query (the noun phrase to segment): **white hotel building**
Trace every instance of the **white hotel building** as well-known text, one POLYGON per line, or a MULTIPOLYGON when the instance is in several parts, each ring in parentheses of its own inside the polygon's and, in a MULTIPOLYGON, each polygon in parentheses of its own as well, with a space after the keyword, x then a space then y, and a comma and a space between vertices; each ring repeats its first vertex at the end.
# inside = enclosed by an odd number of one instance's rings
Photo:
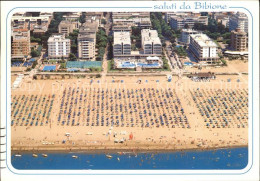
POLYGON ((208 61, 212 62, 218 59, 219 58, 217 52, 218 47, 216 43, 210 39, 207 35, 203 34, 192 34, 194 35, 190 35, 190 42, 189 49, 190 51, 195 57, 198 61, 208 61))
POLYGON ((59 35, 52 35, 48 40, 48 56, 49 58, 58 59, 64 58, 68 58, 70 53, 70 39, 66 39, 65 36, 66 35, 62 35, 58 34, 59 35))
POLYGON ((123 55, 131 55, 131 46, 130 33, 128 32, 114 32, 114 39, 113 50, 113 54, 114 56, 123 55))
POLYGON ((142 40, 141 40, 143 51, 144 49, 144 54, 153 55, 161 55, 162 51, 162 46, 160 38, 158 36, 157 30, 143 29, 141 32, 142 40))
POLYGON ((190 35, 194 34, 198 34, 199 32, 195 30, 191 29, 182 29, 181 34, 181 42, 183 42, 183 43, 188 45, 189 43, 190 45, 190 35))
POLYGON ((230 31, 238 29, 241 31, 248 33, 248 19, 247 15, 243 13, 237 12, 236 14, 232 15, 229 19, 229 29, 230 31))

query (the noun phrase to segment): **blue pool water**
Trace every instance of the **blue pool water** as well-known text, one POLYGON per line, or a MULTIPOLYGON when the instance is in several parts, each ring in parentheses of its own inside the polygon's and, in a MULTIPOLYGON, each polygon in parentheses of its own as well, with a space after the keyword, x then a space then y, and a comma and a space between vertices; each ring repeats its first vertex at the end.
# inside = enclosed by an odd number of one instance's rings
POLYGON ((43 69, 43 71, 45 71, 56 70, 56 65, 45 65, 43 69))
POLYGON ((68 68, 70 69, 67 69, 67 71, 78 71, 78 69, 74 68, 76 69, 72 68, 68 68))
POLYGON ((133 68, 137 66, 133 63, 127 62, 125 62, 121 64, 121 67, 124 68, 133 68))
POLYGON ((157 63, 151 64, 139 63, 136 65, 143 67, 158 67, 160 65, 157 63))
POLYGON ((184 65, 193 65, 193 63, 191 62, 184 62, 184 65))
POLYGON ((11 161, 14 168, 19 169, 118 169, 116 170, 125 169, 195 169, 242 169, 246 167, 248 162, 248 150, 246 146, 242 148, 222 149, 215 150, 199 151, 171 152, 161 152, 157 153, 147 152, 141 152, 136 155, 129 152, 121 155, 117 153, 109 153, 113 157, 109 160, 104 153, 86 153, 82 152, 66 153, 47 153, 49 157, 42 157, 40 152, 37 158, 32 157, 32 153, 23 153, 21 157, 14 157, 15 153, 12 154, 11 161), (72 158, 72 154, 79 157, 76 159, 72 158))

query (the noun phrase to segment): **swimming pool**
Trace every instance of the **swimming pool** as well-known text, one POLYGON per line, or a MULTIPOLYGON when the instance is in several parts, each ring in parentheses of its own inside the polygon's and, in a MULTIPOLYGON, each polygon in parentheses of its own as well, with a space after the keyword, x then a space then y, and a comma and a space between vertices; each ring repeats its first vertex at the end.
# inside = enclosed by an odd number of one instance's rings
POLYGON ((193 65, 193 63, 191 62, 184 62, 184 65, 193 65))
POLYGON ((149 68, 153 67, 157 67, 160 65, 158 63, 150 64, 142 63, 138 63, 137 66, 144 67, 149 67, 149 68))
POLYGON ((136 66, 136 64, 128 62, 124 62, 119 66, 122 68, 135 68, 136 66))
POLYGON ((43 69, 41 70, 46 71, 56 70, 56 65, 45 65, 43 69))
POLYGON ((75 68, 70 68, 66 70, 69 71, 74 71, 72 72, 77 71, 80 70, 75 68))

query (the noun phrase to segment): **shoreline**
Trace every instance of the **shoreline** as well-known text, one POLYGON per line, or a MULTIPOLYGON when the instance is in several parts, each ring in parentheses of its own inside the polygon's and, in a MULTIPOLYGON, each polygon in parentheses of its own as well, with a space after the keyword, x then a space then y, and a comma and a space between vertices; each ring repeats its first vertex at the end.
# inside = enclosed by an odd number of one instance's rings
POLYGON ((148 149, 143 147, 135 148, 131 147, 117 148, 113 147, 109 147, 105 149, 102 147, 97 148, 95 147, 91 147, 87 149, 78 149, 80 148, 68 149, 63 147, 59 147, 59 149, 43 149, 45 148, 39 149, 32 149, 34 148, 28 149, 19 149, 21 150, 11 148, 11 154, 24 153, 43 153, 41 152, 48 153, 86 153, 90 154, 94 153, 98 154, 115 153, 121 152, 134 153, 139 153, 143 152, 148 153, 158 153, 181 152, 200 151, 216 150, 225 149, 244 148, 249 146, 247 145, 233 145, 231 146, 209 147, 185 148, 178 148, 174 149, 170 148, 160 148, 162 149, 154 148, 148 149))

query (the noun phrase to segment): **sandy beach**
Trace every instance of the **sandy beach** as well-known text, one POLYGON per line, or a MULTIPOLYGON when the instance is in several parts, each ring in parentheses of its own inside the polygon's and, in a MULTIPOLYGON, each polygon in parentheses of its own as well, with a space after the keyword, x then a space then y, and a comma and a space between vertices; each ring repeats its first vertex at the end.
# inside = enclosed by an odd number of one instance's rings
POLYGON ((174 76, 172 82, 168 82, 165 76, 147 76, 143 77, 129 76, 108 76, 100 78, 95 78, 56 80, 24 80, 20 88, 12 90, 12 115, 13 125, 11 129, 12 138, 11 142, 13 151, 40 150, 47 150, 51 151, 60 150, 68 151, 75 150, 168 150, 191 149, 210 149, 227 147, 248 146, 248 126, 247 119, 242 118, 242 114, 247 117, 248 112, 247 97, 241 99, 242 95, 247 95, 248 90, 247 75, 217 76, 217 79, 209 82, 194 82, 187 77, 179 78, 174 76), (205 91, 205 97, 197 98, 205 108, 210 105, 207 100, 212 92, 218 100, 215 110, 206 117, 202 115, 192 96, 197 90, 205 91), (224 123, 220 112, 216 108, 223 109, 221 100, 225 98, 228 107, 224 123), (17 105, 13 108, 16 99, 20 99, 21 106, 17 105), (134 98, 127 97, 127 89, 134 98), (229 100, 229 93, 233 94, 232 100, 229 100), (72 117, 68 125, 68 114, 72 117), (30 118, 26 117, 30 111, 32 115, 30 118), (69 96, 74 89, 74 97, 69 96), (35 123, 38 117, 39 123, 36 127, 35 123), (103 89, 104 99, 100 98, 103 89), (234 109, 229 110, 235 101, 234 109), (13 116, 18 109, 17 117, 13 116), (120 100, 114 96, 122 96, 120 100), (71 113, 67 112, 71 105, 71 113), (46 112, 46 116, 42 117, 43 112, 46 112), (205 119, 210 122, 208 127, 205 119), (168 93, 173 97, 167 98, 168 93), (28 118, 28 125, 24 124, 28 118), (100 124, 104 118, 104 125, 100 124), (112 118, 114 122, 112 127, 111 122, 112 118), (71 125, 74 118, 75 124, 71 125), (125 92, 121 94, 123 88, 125 92), (89 105, 89 115, 87 110, 89 105), (124 114, 123 119, 120 115, 124 114), (135 93, 138 89, 139 93, 135 93))

